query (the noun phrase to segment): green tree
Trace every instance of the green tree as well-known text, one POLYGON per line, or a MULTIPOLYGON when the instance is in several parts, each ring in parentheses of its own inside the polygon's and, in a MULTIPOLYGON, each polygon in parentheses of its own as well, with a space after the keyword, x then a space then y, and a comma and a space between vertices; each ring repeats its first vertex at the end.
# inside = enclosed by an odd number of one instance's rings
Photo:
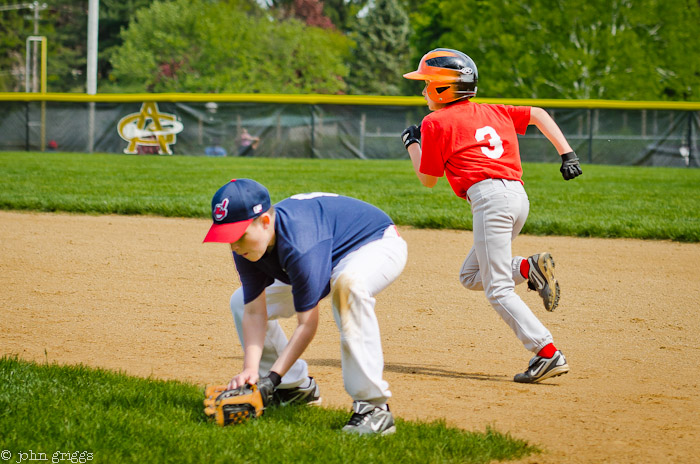
POLYGON ((415 9, 411 17, 416 31, 412 41, 417 55, 439 46, 459 49, 472 57, 479 68, 479 97, 636 99, 641 100, 698 100, 700 84, 700 36, 696 33, 700 18, 700 7, 696 0, 682 0, 671 2, 656 0, 429 0, 415 9))
POLYGON ((410 26, 408 16, 396 0, 376 0, 373 6, 365 16, 359 18, 351 34, 356 44, 353 53, 348 80, 350 93, 357 94, 382 95, 400 95, 403 84, 403 77, 396 71, 407 70, 410 66, 410 57, 409 42, 410 26))
MULTIPOLYGON (((98 74, 100 78, 107 78, 111 71, 110 55, 122 44, 121 31, 127 28, 130 21, 135 12, 152 4, 154 0, 100 0, 99 21, 99 38, 98 74)), ((85 41, 88 39, 85 35, 85 41)))
POLYGON ((344 32, 348 32, 352 30, 358 19, 358 14, 366 7, 370 4, 370 0, 323 0, 324 12, 331 20, 337 28, 344 32))
POLYGON ((238 1, 214 2, 203 0, 178 0, 171 2, 154 2, 150 8, 139 10, 127 29, 121 34, 125 42, 112 55, 113 70, 110 79, 121 88, 131 91, 176 92, 295 93, 337 93, 343 91, 345 86, 343 79, 348 72, 344 63, 349 51, 349 41, 339 33, 306 26, 296 19, 275 22, 247 2, 238 1))
MULTIPOLYGON (((401 0, 403 6, 408 15, 411 26, 411 31, 409 37, 410 63, 408 66, 408 72, 417 69, 418 64, 422 56, 433 48, 438 48, 434 44, 441 43, 442 28, 441 24, 444 20, 440 6, 441 0, 401 0)), ((405 79, 401 86, 403 95, 415 95, 420 94, 424 86, 423 82, 405 79)))
MULTIPOLYGON (((39 34, 47 37, 48 47, 48 90, 54 92, 85 92, 86 86, 87 24, 88 4, 87 0, 53 0, 47 3, 48 8, 40 12, 39 34)), ((27 9, 0 12, 0 70, 0 90, 9 91, 24 91, 25 41, 28 36, 33 35, 33 19, 25 19, 32 16, 32 11, 27 9)), ((98 78, 106 77, 111 69, 108 58, 111 48, 122 43, 118 32, 126 26, 133 12, 152 3, 152 0, 100 0, 99 10, 98 59, 98 78)), ((0 6, 20 4, 16 0, 0 0, 0 6)))
POLYGON ((86 92, 87 42, 87 27, 88 1, 66 0, 58 0, 52 3, 52 7, 47 17, 46 24, 51 30, 47 35, 49 46, 48 69, 50 90, 56 92, 86 92))
MULTIPOLYGON (((28 24, 23 18, 29 11, 22 9, 21 10, 9 9, 11 10, 0 11, 0 91, 4 92, 24 90, 25 56, 25 41, 27 36, 31 35, 31 24, 28 24)), ((14 4, 16 3, 3 0, 0 5, 10 7, 10 3, 14 4)))

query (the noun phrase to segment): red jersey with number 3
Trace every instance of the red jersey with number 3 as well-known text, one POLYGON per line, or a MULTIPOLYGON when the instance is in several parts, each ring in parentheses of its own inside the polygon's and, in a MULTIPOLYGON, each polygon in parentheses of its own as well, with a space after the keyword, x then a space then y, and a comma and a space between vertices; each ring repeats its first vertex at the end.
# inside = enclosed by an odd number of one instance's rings
POLYGON ((420 167, 420 173, 438 177, 445 175, 457 196, 465 199, 467 190, 474 184, 488 178, 515 180, 522 182, 522 169, 517 134, 525 134, 530 120, 531 106, 521 106, 478 104, 467 100, 449 105, 426 116, 421 123, 421 139, 422 157, 420 167))

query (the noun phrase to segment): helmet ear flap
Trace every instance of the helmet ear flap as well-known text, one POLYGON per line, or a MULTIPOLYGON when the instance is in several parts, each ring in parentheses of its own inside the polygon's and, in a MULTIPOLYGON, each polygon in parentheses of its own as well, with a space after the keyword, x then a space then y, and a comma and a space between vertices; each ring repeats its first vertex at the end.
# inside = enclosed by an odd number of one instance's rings
POLYGON ((436 82, 429 82, 426 89, 426 93, 431 100, 438 103, 449 103, 455 101, 454 88, 454 83, 436 82))
POLYGON ((404 77, 411 79, 420 79, 426 81, 425 94, 437 103, 446 104, 460 100, 472 98, 476 95, 478 78, 478 72, 476 66, 469 56, 456 50, 439 48, 432 51, 423 56, 417 71, 405 74, 404 77))

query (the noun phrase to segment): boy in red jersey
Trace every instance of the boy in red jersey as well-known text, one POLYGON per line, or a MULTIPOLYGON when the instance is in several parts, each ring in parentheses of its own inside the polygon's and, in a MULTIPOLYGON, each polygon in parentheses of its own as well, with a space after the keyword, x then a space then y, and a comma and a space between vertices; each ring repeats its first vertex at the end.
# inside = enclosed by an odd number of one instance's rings
POLYGON ((554 261, 549 253, 539 253, 526 258, 511 255, 511 243, 522 229, 529 212, 529 199, 523 187, 521 162, 517 134, 525 134, 528 125, 534 124, 550 141, 561 156, 562 164, 560 170, 565 180, 573 179, 582 173, 578 159, 556 123, 544 109, 538 107, 480 104, 469 101, 477 92, 478 71, 475 64, 467 55, 456 50, 438 48, 424 55, 416 71, 404 74, 405 78, 426 81, 423 94, 432 113, 425 117, 420 125, 407 128, 402 134, 402 140, 411 158, 416 175, 424 186, 433 187, 444 174, 456 195, 470 202, 473 219, 474 243, 462 266, 459 278, 465 287, 472 290, 483 290, 490 303, 529 351, 534 353, 526 371, 515 375, 515 382, 534 383, 567 373, 570 369, 563 354, 554 346, 552 335, 514 291, 515 285, 525 282, 543 298, 545 309, 552 312, 558 304, 560 293, 559 285, 554 276, 554 261))

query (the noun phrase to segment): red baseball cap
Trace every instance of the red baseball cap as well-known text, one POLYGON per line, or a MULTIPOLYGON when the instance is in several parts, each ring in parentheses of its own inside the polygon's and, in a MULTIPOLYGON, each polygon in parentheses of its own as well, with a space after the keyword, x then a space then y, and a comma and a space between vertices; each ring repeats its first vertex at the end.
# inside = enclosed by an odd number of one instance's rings
POLYGON ((213 223, 203 241, 208 242, 232 243, 240 239, 254 219, 270 209, 271 204, 268 191, 262 184, 250 179, 233 179, 217 191, 211 201, 213 223))

